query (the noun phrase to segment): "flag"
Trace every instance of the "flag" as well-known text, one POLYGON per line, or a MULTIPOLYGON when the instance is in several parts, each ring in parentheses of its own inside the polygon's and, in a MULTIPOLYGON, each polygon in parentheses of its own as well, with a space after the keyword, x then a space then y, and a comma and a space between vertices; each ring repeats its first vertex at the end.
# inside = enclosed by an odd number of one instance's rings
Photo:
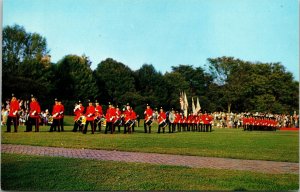
POLYGON ((188 115, 188 102, 187 97, 185 92, 184 95, 184 116, 187 117, 188 115))
POLYGON ((201 107, 199 102, 199 98, 197 97, 196 110, 197 114, 201 109, 201 107))
POLYGON ((180 93, 180 109, 183 110, 184 106, 183 93, 180 93))
POLYGON ((192 111, 193 115, 196 115, 196 111, 194 101, 192 96, 192 111))

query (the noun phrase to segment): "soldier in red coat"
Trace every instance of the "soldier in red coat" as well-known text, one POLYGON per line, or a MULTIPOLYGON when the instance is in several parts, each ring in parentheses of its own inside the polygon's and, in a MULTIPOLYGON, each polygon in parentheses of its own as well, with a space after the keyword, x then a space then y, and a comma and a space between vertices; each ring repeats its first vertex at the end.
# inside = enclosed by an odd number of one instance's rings
POLYGON ((39 120, 40 116, 39 115, 41 111, 41 109, 39 103, 38 103, 36 98, 32 95, 31 96, 31 101, 29 107, 30 108, 29 113, 29 121, 30 123, 28 127, 26 128, 29 128, 25 131, 28 132, 32 131, 32 125, 36 126, 35 127, 35 132, 38 132, 39 130, 39 120))
POLYGON ((208 132, 209 126, 210 121, 209 116, 206 111, 205 112, 202 116, 202 120, 204 125, 204 131, 208 132))
POLYGON ((115 109, 115 116, 113 125, 114 127, 118 127, 118 132, 120 133, 122 121, 121 117, 122 113, 118 105, 117 105, 115 109))
POLYGON ((151 127, 153 120, 153 111, 148 103, 144 112, 144 132, 147 133, 147 126, 149 129, 149 133, 151 133, 151 127))
POLYGON ((60 107, 59 102, 57 98, 55 98, 55 105, 54 103, 52 111, 53 123, 51 125, 49 132, 53 132, 53 130, 56 131, 56 127, 58 127, 58 132, 60 132, 61 124, 60 126, 61 112, 61 105, 60 107))
POLYGON ((163 129, 163 133, 165 133, 165 127, 167 126, 166 119, 166 113, 164 112, 162 106, 160 109, 160 113, 158 115, 158 125, 159 123, 158 129, 158 133, 160 133, 161 128, 163 129))
POLYGON ((175 114, 175 122, 174 120, 175 128, 176 130, 176 126, 179 133, 180 130, 181 132, 180 127, 180 122, 181 116, 177 110, 175 114))
POLYGON ((82 119, 80 119, 84 114, 84 106, 83 108, 82 103, 80 100, 77 105, 77 102, 75 105, 74 111, 73 109, 75 115, 74 119, 74 123, 73 132, 77 132, 78 127, 80 127, 81 132, 82 130, 82 119))
POLYGON ((87 106, 85 115, 86 119, 86 122, 85 127, 83 133, 86 134, 87 132, 88 125, 91 124, 92 135, 93 134, 94 134, 95 129, 94 125, 95 111, 95 106, 94 108, 93 104, 91 100, 88 100, 88 108, 87 106))
POLYGON ((64 106, 61 101, 62 100, 58 100, 58 104, 60 107, 60 119, 59 120, 61 121, 59 121, 61 128, 62 133, 64 130, 64 109, 65 111, 64 106))
POLYGON ((14 132, 17 132, 18 128, 18 111, 20 110, 20 106, 18 101, 17 100, 16 96, 13 94, 12 93, 12 98, 10 103, 9 106, 9 112, 7 122, 7 132, 11 132, 11 121, 13 121, 14 125, 14 132))
POLYGON ((109 107, 106 112, 105 119, 106 117, 106 125, 105 134, 107 134, 107 131, 110 130, 112 135, 114 131, 113 121, 114 122, 116 111, 115 113, 115 109, 111 103, 109 101, 109 107))
POLYGON ((97 127, 97 125, 100 133, 101 131, 101 119, 103 116, 103 115, 102 107, 97 100, 95 102, 96 106, 95 107, 95 118, 94 125, 96 130, 97 127))
POLYGON ((124 134, 128 132, 129 133, 131 133, 131 129, 133 125, 133 121, 132 119, 133 115, 132 114, 132 110, 129 104, 130 103, 128 103, 127 102, 126 109, 123 114, 124 114, 124 119, 125 123, 124 128, 124 134))
POLYGON ((137 117, 136 113, 131 106, 131 111, 132 111, 131 115, 131 119, 133 122, 132 128, 132 132, 136 131, 135 130, 135 125, 137 117))

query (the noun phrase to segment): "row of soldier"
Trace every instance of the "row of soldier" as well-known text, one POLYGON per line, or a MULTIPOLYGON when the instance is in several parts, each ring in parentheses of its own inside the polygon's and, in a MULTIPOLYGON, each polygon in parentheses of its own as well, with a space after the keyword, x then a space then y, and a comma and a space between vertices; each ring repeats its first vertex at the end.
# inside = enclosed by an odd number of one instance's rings
MULTIPOLYGON (((95 133, 97 126, 100 132, 101 130, 101 123, 106 122, 105 134, 110 131, 112 134, 117 126, 120 133, 120 127, 124 125, 124 133, 131 133, 134 129, 136 119, 137 115, 129 105, 126 106, 126 110, 121 111, 118 106, 115 107, 110 103, 105 115, 103 113, 102 108, 98 101, 95 101, 95 107, 90 99, 86 111, 80 100, 75 106, 74 113, 75 114, 73 132, 76 132, 78 129, 84 133, 87 133, 87 129, 90 124, 92 132, 95 133)), ((212 117, 206 113, 201 115, 189 115, 187 118, 177 111, 172 110, 168 113, 165 113, 161 107, 159 112, 154 112, 148 104, 144 113, 144 131, 151 133, 151 127, 153 122, 157 120, 158 126, 158 133, 165 132, 165 128, 169 125, 169 132, 173 133, 177 127, 177 131, 211 131, 211 127, 212 117)), ((55 103, 52 110, 52 116, 48 119, 51 124, 49 132, 58 131, 64 131, 63 121, 64 117, 64 107, 60 99, 55 99, 55 103)), ((39 132, 39 125, 41 108, 36 98, 32 94, 29 106, 29 113, 28 122, 26 128, 26 132, 32 131, 32 126, 35 126, 35 131, 39 132)), ((7 132, 11 132, 11 122, 14 122, 14 131, 17 132, 18 126, 18 112, 20 108, 19 102, 13 93, 10 103, 7 127, 7 132)))
MULTIPOLYGON (((104 116, 101 106, 98 101, 95 101, 95 107, 91 100, 85 110, 80 100, 75 106, 74 113, 75 114, 73 132, 76 132, 78 129, 84 133, 87 133, 87 129, 90 124, 92 132, 95 133, 97 126, 100 132, 101 130, 101 125, 105 120, 106 124, 105 131, 106 134, 109 130, 112 134, 117 126, 120 133, 120 127, 124 125, 124 133, 130 133, 134 131, 135 123, 137 115, 131 107, 127 103, 126 110, 121 111, 118 106, 114 107, 110 102, 104 116)), ((161 107, 159 112, 153 111, 148 103, 144 113, 144 133, 151 133, 151 128, 154 121, 157 121, 158 125, 158 133, 165 132, 165 128, 169 126, 169 132, 172 133, 177 130, 178 132, 183 131, 211 131, 212 127, 213 117, 209 114, 206 113, 202 114, 200 113, 196 115, 190 114, 185 118, 182 113, 172 110, 166 113, 161 107)), ((246 116, 242 118, 242 123, 244 130, 276 130, 277 121, 274 118, 262 116, 246 116)), ((59 99, 55 99, 55 103, 52 110, 52 115, 50 121, 52 123, 49 131, 64 131, 63 123, 64 115, 64 107, 59 99)), ((29 114, 28 123, 26 127, 26 132, 32 131, 32 126, 35 126, 35 131, 39 132, 39 122, 41 109, 39 104, 34 96, 32 96, 29 106, 29 114)), ((18 120, 17 118, 20 107, 19 103, 15 95, 12 95, 8 117, 7 126, 7 132, 11 132, 11 121, 14 125, 14 131, 17 132, 18 124, 18 120)))
MULTIPOLYGON (((74 121, 74 125, 73 132, 77 132, 79 130, 86 134, 88 126, 90 123, 92 134, 95 133, 97 126, 100 132, 101 130, 101 125, 104 120, 105 122, 105 134, 109 131, 113 134, 117 126, 120 133, 120 127, 124 125, 124 133, 131 133, 134 129, 135 124, 137 115, 127 102, 126 108, 121 111, 118 106, 115 107, 109 102, 107 110, 105 116, 101 106, 98 101, 95 101, 95 107, 92 101, 88 100, 88 106, 85 111, 85 109, 81 101, 75 104, 74 113, 75 114, 74 121)), ((158 125, 158 133, 165 132, 165 128, 169 125, 169 132, 172 133, 177 129, 179 131, 211 131, 212 127, 211 126, 212 116, 207 114, 199 115, 191 115, 187 118, 177 111, 176 112, 173 110, 166 114, 161 106, 159 113, 154 112, 148 104, 144 112, 144 133, 151 133, 151 128, 154 121, 157 121, 158 125)))
MULTIPOLYGON (((26 124, 26 131, 24 132, 30 132, 32 131, 32 127, 35 126, 35 132, 39 132, 40 117, 41 109, 41 108, 36 98, 32 94, 31 97, 31 101, 29 104, 28 118, 28 122, 26 124)), ((20 104, 17 98, 13 93, 12 96, 11 100, 9 104, 9 108, 7 120, 7 132, 11 132, 11 124, 13 121, 14 128, 14 132, 17 132, 18 130, 18 119, 20 108, 20 104)))

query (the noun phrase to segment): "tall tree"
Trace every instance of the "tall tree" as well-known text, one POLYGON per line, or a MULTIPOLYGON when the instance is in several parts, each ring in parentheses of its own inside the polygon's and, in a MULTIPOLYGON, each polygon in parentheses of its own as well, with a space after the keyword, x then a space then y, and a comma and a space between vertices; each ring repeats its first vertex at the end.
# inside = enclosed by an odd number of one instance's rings
POLYGON ((32 93, 41 98, 46 94, 50 92, 52 87, 49 78, 53 75, 51 69, 51 62, 46 62, 42 59, 48 54, 46 39, 40 35, 36 33, 30 33, 25 31, 24 27, 17 25, 13 26, 8 26, 4 27, 3 31, 2 52, 2 62, 3 66, 2 70, 3 80, 3 90, 6 90, 3 93, 3 98, 8 97, 11 92, 17 93, 21 97, 29 97, 30 93, 32 93))
POLYGON ((93 76, 93 73, 90 67, 91 63, 87 56, 83 56, 71 55, 67 55, 61 60, 57 63, 56 72, 56 78, 57 93, 60 98, 67 100, 73 100, 82 99, 84 100, 89 99, 96 99, 98 92, 98 87, 96 86, 96 82, 93 76))
POLYGON ((104 61, 100 62, 97 67, 94 74, 97 80, 97 85, 100 91, 100 95, 103 102, 105 102, 109 100, 113 102, 118 103, 133 102, 133 98, 129 97, 130 93, 135 92, 135 83, 133 73, 130 68, 122 63, 116 61, 110 58, 109 58, 104 61))

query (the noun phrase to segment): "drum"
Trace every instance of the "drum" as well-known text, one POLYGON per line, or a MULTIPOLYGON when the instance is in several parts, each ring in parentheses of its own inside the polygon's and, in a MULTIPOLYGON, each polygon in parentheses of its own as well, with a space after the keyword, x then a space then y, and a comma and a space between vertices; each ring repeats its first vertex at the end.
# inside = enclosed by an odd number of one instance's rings
POLYGON ((77 121, 77 122, 80 126, 81 124, 84 125, 86 124, 86 117, 84 116, 80 116, 80 117, 77 121))
POLYGON ((116 119, 113 124, 115 125, 113 126, 121 126, 122 124, 122 120, 120 119, 116 119))
POLYGON ((127 126, 132 127, 135 122, 133 120, 129 120, 124 124, 127 126))
POLYGON ((97 124, 101 123, 101 119, 103 119, 99 116, 95 117, 95 120, 94 120, 96 124, 97 124))
POLYGON ((146 120, 146 125, 151 126, 153 122, 153 119, 150 119, 146 120))
POLYGON ((164 128, 165 127, 167 126, 167 123, 164 121, 162 121, 159 125, 164 128))
POLYGON ((48 124, 52 124, 53 122, 53 117, 51 115, 48 119, 48 124))
POLYGON ((107 119, 103 118, 101 120, 101 125, 102 127, 106 127, 106 120, 107 119))

